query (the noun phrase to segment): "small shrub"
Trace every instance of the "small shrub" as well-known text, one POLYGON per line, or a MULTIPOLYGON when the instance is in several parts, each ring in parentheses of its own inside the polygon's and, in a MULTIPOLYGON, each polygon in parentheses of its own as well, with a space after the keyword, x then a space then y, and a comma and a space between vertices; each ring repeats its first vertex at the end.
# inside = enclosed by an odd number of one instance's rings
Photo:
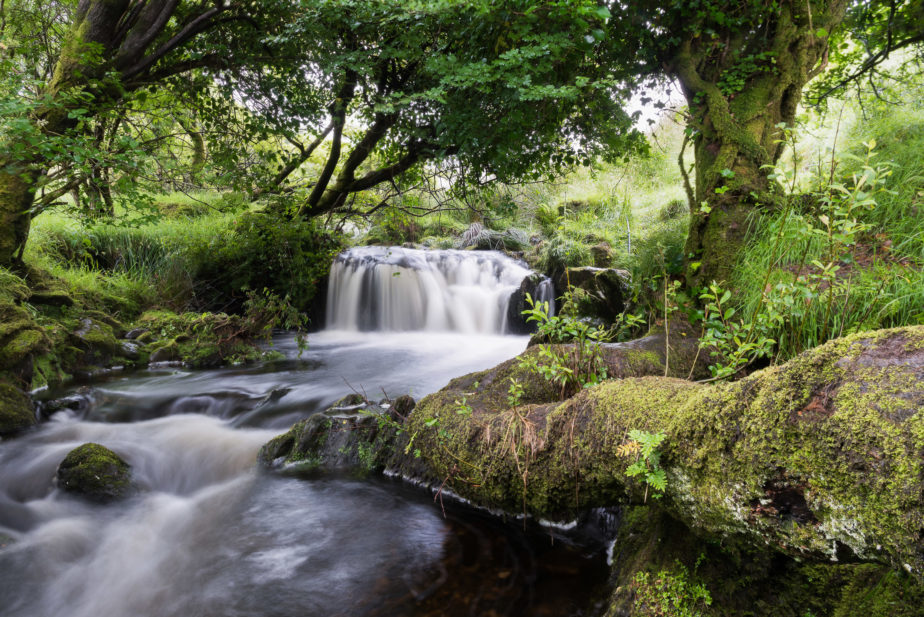
MULTIPOLYGON (((611 334, 605 329, 588 324, 565 311, 550 317, 548 302, 535 302, 528 293, 525 299, 530 308, 522 312, 527 321, 538 323, 537 336, 556 343, 573 342, 572 349, 559 352, 550 345, 539 345, 539 357, 529 356, 520 357, 520 366, 560 386, 562 399, 574 394, 583 388, 598 384, 607 378, 607 372, 600 350, 599 341, 606 340, 611 334)), ((565 306, 569 306, 570 292, 565 297, 565 306)))

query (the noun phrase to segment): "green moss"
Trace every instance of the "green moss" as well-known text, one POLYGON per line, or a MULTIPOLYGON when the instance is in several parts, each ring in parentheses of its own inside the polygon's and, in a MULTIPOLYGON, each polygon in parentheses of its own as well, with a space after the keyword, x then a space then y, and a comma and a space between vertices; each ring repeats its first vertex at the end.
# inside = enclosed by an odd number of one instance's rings
POLYGON ((924 587, 911 575, 876 564, 806 563, 782 556, 764 548, 751 546, 739 537, 726 538, 720 541, 690 533, 689 529, 657 507, 630 507, 622 511, 618 535, 614 547, 608 617, 619 615, 677 615, 681 612, 649 610, 663 602, 690 609, 704 616, 725 617, 850 617, 857 615, 912 617, 924 614, 924 587), (712 600, 711 604, 693 601, 696 594, 690 590, 699 585, 708 592, 712 600))
MULTIPOLYGON (((631 429, 666 433, 661 462, 668 479, 662 506, 691 529, 718 539, 735 537, 752 546, 772 545, 780 553, 811 560, 856 559, 881 562, 919 574, 924 566, 919 530, 924 528, 924 502, 921 480, 924 475, 924 347, 910 343, 924 339, 924 326, 852 336, 824 345, 789 362, 729 384, 705 385, 672 378, 646 377, 613 380, 585 390, 563 403, 522 402, 511 409, 503 385, 517 370, 515 361, 453 381, 443 390, 424 398, 409 416, 383 463, 404 475, 440 484, 483 506, 553 518, 569 518, 585 508, 645 502, 645 486, 625 473, 630 462, 619 453, 631 429), (474 412, 460 415, 458 402, 464 396, 474 412)), ((299 453, 311 455, 320 429, 316 427, 300 436, 299 453)), ((357 442, 382 443, 382 432, 357 435, 357 442)), ((541 399, 540 384, 526 385, 530 397, 541 399)))
POLYGON ((47 353, 36 357, 33 361, 33 366, 34 370, 31 388, 35 389, 46 386, 56 386, 61 384, 70 379, 71 375, 66 372, 58 355, 54 353, 47 353))
POLYGON ((9 374, 0 373, 0 436, 11 435, 35 424, 36 420, 29 397, 25 393, 11 385, 12 380, 9 374))
POLYGON ((181 361, 193 368, 208 368, 230 363, 253 362, 264 358, 264 354, 257 343, 253 324, 241 317, 222 313, 178 313, 160 310, 145 312, 134 325, 147 329, 146 333, 135 341, 146 344, 152 361, 181 361))
POLYGON ((119 456, 104 446, 94 443, 86 443, 71 451, 60 464, 57 473, 58 486, 63 490, 81 495, 93 501, 108 502, 125 496, 132 490, 130 466, 119 456))

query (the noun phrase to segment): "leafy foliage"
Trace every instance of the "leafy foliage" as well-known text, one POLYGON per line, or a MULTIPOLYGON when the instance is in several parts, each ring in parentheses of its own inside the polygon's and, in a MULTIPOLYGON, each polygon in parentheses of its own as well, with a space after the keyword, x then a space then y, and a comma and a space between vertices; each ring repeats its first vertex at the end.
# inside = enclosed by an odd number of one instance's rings
POLYGON ((342 248, 334 239, 311 222, 294 222, 285 224, 273 217, 262 213, 246 213, 237 219, 227 237, 220 242, 200 248, 212 253, 211 259, 202 260, 197 279, 211 282, 209 287, 200 289, 198 295, 205 304, 212 306, 220 302, 243 302, 248 290, 267 289, 280 296, 289 298, 292 305, 300 311, 307 311, 322 279, 327 272, 334 256, 342 248))
POLYGON ((551 345, 545 344, 539 346, 538 358, 530 355, 520 357, 520 366, 560 386, 562 399, 572 395, 583 388, 595 385, 606 379, 607 373, 598 342, 608 337, 610 332, 597 326, 593 326, 564 311, 557 315, 550 316, 548 302, 535 302, 528 293, 525 300, 530 307, 523 312, 527 321, 538 323, 537 336, 556 343, 573 342, 572 347, 563 351, 558 350, 551 345))
POLYGON ((649 487, 654 490, 653 497, 660 498, 666 487, 667 480, 664 469, 660 467, 661 452, 658 448, 666 438, 666 433, 651 433, 635 429, 629 432, 629 440, 618 447, 617 452, 620 456, 629 457, 635 456, 635 461, 626 468, 625 473, 630 477, 640 477, 646 486, 645 495, 646 501, 649 487))
POLYGON ((691 581, 691 575, 688 569, 678 561, 675 569, 663 569, 655 573, 644 571, 638 572, 634 578, 632 587, 635 592, 635 609, 642 614, 654 617, 703 617, 705 608, 712 604, 712 597, 705 585, 691 581))

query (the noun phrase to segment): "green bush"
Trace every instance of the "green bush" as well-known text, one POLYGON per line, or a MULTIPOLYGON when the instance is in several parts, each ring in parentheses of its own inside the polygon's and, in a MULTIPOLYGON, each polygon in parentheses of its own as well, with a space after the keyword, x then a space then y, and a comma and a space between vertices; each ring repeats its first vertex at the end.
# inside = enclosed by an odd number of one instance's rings
POLYGON ((308 310, 315 296, 321 279, 328 273, 332 260, 342 246, 332 236, 310 221, 287 221, 262 213, 246 213, 238 217, 229 230, 204 246, 197 247, 197 253, 191 260, 194 268, 193 281, 197 302, 210 309, 222 308, 239 311, 247 297, 248 290, 267 290, 282 297, 288 296, 292 305, 300 311, 308 310))

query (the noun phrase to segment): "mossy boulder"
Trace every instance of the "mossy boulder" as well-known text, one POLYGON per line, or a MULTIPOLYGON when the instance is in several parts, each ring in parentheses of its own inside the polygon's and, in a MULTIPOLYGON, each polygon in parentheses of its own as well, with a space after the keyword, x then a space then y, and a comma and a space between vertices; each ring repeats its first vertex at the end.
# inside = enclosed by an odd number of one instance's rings
POLYGON ((565 277, 557 283, 558 289, 562 290, 571 289, 573 303, 578 315, 610 323, 624 311, 630 274, 623 270, 585 266, 568 268, 565 277))
POLYGON ((49 341, 43 330, 29 312, 9 299, 0 295, 0 369, 15 377, 15 381, 23 387, 29 387, 32 375, 32 360, 34 356, 49 349, 49 341))
POLYGON ((77 327, 73 330, 70 341, 73 346, 83 351, 82 364, 89 366, 108 366, 119 353, 120 349, 120 342, 112 325, 101 319, 88 316, 82 316, 77 327))
POLYGON ((21 431, 35 424, 36 420, 31 401, 27 394, 10 383, 9 376, 0 371, 0 436, 8 436, 21 431))
POLYGON ((131 468, 122 458, 111 450, 97 443, 86 443, 72 450, 59 465, 56 476, 58 485, 62 490, 79 495, 96 502, 108 502, 125 497, 132 491, 131 468))
POLYGON ((617 536, 613 544, 610 597, 606 617, 683 615, 707 617, 807 617, 852 617, 858 615, 873 617, 915 617, 924 615, 924 587, 917 578, 903 571, 872 563, 818 563, 796 560, 733 538, 726 538, 722 542, 690 532, 688 528, 656 506, 632 506, 620 510, 617 536))
MULTIPOLYGON (((365 471, 381 469, 381 461, 393 453, 394 437, 401 427, 392 414, 387 412, 385 406, 367 401, 360 395, 348 395, 323 412, 314 415, 296 424, 287 432, 275 438, 261 448, 258 459, 261 464, 269 467, 279 464, 300 469, 311 469, 321 467, 328 469, 350 468, 365 471)), ((399 407, 409 414, 413 406, 413 399, 408 396, 401 396, 389 408, 399 407)))
MULTIPOLYGON (((647 487, 625 472, 630 461, 620 454, 630 429, 666 433, 661 460, 668 482, 659 506, 694 532, 716 539, 730 538, 806 560, 852 560, 883 563, 921 576, 924 571, 924 325, 855 335, 825 344, 785 363, 729 384, 700 384, 669 377, 626 377, 586 389, 567 401, 555 402, 540 382, 528 385, 516 407, 505 396, 506 377, 519 369, 512 363, 452 381, 444 390, 423 398, 398 431, 380 432, 365 444, 377 457, 371 465, 448 488, 479 505, 547 517, 568 518, 587 508, 624 503, 641 503, 650 498, 647 487)), ((310 458, 310 446, 299 453, 310 458)))

